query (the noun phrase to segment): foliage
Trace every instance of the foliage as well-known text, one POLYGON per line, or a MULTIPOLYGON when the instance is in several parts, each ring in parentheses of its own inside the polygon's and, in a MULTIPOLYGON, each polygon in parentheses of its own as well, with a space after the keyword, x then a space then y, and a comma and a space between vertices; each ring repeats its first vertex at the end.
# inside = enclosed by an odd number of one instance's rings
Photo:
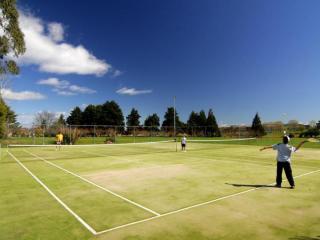
POLYGON ((209 109, 208 116, 206 121, 207 131, 207 136, 212 137, 221 137, 221 134, 215 117, 212 110, 213 109, 209 109))
MULTIPOLYGON (((174 125, 174 108, 172 107, 168 107, 166 112, 164 116, 164 120, 162 124, 163 127, 173 127, 174 125)), ((179 118, 178 113, 179 112, 175 111, 175 119, 176 125, 177 127, 181 126, 182 123, 179 118)))
POLYGON ((2 139, 5 135, 6 125, 6 121, 7 113, 8 109, 5 103, 1 98, 0 100, 0 136, 2 139))
POLYGON ((79 107, 75 107, 71 112, 69 117, 67 119, 67 123, 70 125, 81 125, 82 123, 82 112, 80 108, 79 107))
POLYGON ((263 127, 259 116, 257 112, 253 120, 251 128, 254 132, 255 136, 261 137, 262 136, 266 134, 265 131, 264 127, 263 127))
POLYGON ((187 125, 190 127, 194 127, 199 126, 199 114, 196 112, 192 111, 189 116, 189 118, 187 122, 187 125))
POLYGON ((155 113, 151 115, 150 115, 145 119, 144 126, 148 128, 145 129, 150 130, 154 131, 159 130, 160 122, 160 120, 157 114, 155 113), (151 126, 151 130, 150 128, 151 126))
POLYGON ((140 121, 139 120, 141 116, 139 115, 138 110, 137 110, 134 108, 133 107, 129 115, 126 117, 127 121, 127 126, 138 126, 140 125, 140 121))
POLYGON ((298 136, 300 137, 316 137, 320 135, 320 130, 316 128, 311 128, 303 132, 298 136))
POLYGON ((18 23, 19 14, 16 8, 16 0, 0 0, 0 32, 3 32, 0 36, 0 75, 11 74, 19 74, 19 68, 14 60, 7 57, 11 55, 18 57, 25 53, 26 48, 25 47, 24 36, 19 27, 19 21, 18 23))
POLYGON ((96 106, 91 104, 87 106, 82 113, 81 120, 82 124, 87 125, 93 125, 97 124, 98 120, 97 122, 98 119, 96 107, 96 106))

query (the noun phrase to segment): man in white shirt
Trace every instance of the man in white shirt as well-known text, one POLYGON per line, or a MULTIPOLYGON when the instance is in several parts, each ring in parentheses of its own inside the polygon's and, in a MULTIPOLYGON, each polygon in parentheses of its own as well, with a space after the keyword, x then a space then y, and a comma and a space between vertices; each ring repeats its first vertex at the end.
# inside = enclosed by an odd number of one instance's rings
POLYGON ((277 172, 276 183, 276 187, 281 187, 282 179, 282 172, 284 168, 284 170, 289 183, 292 189, 296 187, 295 186, 294 180, 292 175, 291 162, 291 155, 292 153, 297 151, 303 144, 307 142, 308 141, 302 141, 296 148, 290 145, 289 144, 290 140, 290 136, 284 136, 283 139, 283 143, 279 143, 274 145, 265 147, 260 149, 260 151, 262 151, 266 149, 270 149, 277 150, 277 172))
POLYGON ((185 135, 184 134, 181 140, 181 145, 182 151, 186 151, 186 143, 187 139, 185 135))

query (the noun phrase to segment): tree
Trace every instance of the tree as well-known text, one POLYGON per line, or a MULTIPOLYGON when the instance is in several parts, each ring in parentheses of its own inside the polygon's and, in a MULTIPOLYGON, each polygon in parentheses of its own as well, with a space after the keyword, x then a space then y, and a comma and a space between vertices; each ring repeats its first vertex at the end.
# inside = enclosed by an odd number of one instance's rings
POLYGON ((126 117, 127 121, 127 126, 130 127, 134 126, 138 126, 140 125, 140 121, 139 120, 141 116, 139 115, 138 110, 137 110, 134 108, 133 107, 129 115, 126 117))
MULTIPOLYGON (((164 120, 162 124, 162 127, 173 127, 174 125, 174 108, 172 107, 168 107, 166 112, 164 116, 164 120)), ((176 125, 177 127, 181 125, 177 111, 175 111, 175 117, 176 125)))
POLYGON ((24 39, 24 36, 22 32, 19 27, 19 21, 18 23, 19 14, 16 8, 16 0, 0 0, 0 32, 3 32, 0 36, 0 75, 13 74, 19 74, 19 68, 14 60, 13 60, 7 56, 12 55, 15 57, 18 57, 24 54, 25 50, 26 51, 24 39))
POLYGON ((2 99, 1 97, 0 99, 0 136, 1 138, 5 136, 6 124, 7 111, 7 107, 5 103, 2 99))
POLYGON ((207 129, 207 136, 214 137, 221 137, 221 134, 215 117, 213 113, 212 109, 209 109, 208 115, 206 123, 207 129))
POLYGON ((64 115, 62 114, 61 113, 57 121, 58 126, 59 125, 62 126, 66 125, 66 120, 64 119, 64 115))
POLYGON ((204 110, 201 110, 199 114, 198 125, 199 126, 204 127, 208 124, 206 124, 207 122, 207 118, 204 110))
POLYGON ((114 101, 108 101, 104 103, 101 108, 101 116, 103 119, 103 124, 106 125, 121 126, 121 129, 123 129, 124 123, 124 117, 121 109, 119 105, 114 101))
POLYGON ((253 120, 251 128, 255 134, 255 135, 259 137, 264 135, 266 134, 261 122, 260 118, 258 114, 257 112, 253 120))
POLYGON ((199 114, 196 112, 192 111, 189 116, 189 118, 187 122, 188 127, 194 127, 198 126, 199 120, 199 114))
POLYGON ((91 104, 84 109, 82 116, 81 121, 83 125, 93 125, 97 124, 97 119, 96 106, 91 104))
MULTIPOLYGON (((16 63, 12 58, 12 56, 16 57, 16 58, 20 56, 24 53, 26 49, 25 47, 24 36, 19 27, 18 19, 19 15, 16 6, 16 0, 1 0, 0 3, 0 69, 0 89, 4 88, 7 79, 5 75, 12 74, 16 75, 19 74, 19 68, 16 63)), ((1 137, 5 136, 6 128, 11 122, 16 124, 16 116, 12 110, 6 105, 2 98, 0 90, 0 136, 1 137)))
POLYGON ((155 131, 159 129, 160 124, 160 120, 157 114, 155 113, 149 116, 145 119, 144 126, 148 128, 145 129, 155 131))
POLYGON ((318 121, 316 128, 319 129, 320 129, 320 121, 318 121))
POLYGON ((82 123, 82 112, 80 108, 79 107, 75 107, 71 112, 69 117, 67 119, 67 123, 70 125, 81 125, 82 123))
POLYGON ((35 125, 41 128, 47 128, 52 126, 56 119, 55 114, 47 111, 43 111, 36 114, 34 120, 34 125, 35 125))

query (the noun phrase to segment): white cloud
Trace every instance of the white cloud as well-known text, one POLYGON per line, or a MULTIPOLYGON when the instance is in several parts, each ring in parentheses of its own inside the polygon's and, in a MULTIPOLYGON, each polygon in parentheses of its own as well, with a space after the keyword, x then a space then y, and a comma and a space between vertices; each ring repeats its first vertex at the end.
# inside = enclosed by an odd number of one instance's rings
POLYGON ((51 86, 58 88, 67 88, 69 86, 69 82, 67 81, 60 80, 56 78, 50 78, 46 79, 40 80, 39 79, 38 84, 42 85, 46 85, 51 86))
POLYGON ((89 94, 96 93, 96 91, 92 89, 86 87, 75 85, 71 85, 69 81, 61 80, 60 80, 57 78, 50 78, 46 79, 40 80, 37 82, 39 85, 46 85, 54 87, 52 90, 53 91, 57 93, 59 95, 67 96, 71 96, 79 94, 89 94))
POLYGON ((25 13, 21 11, 19 19, 21 29, 25 36, 26 48, 26 52, 18 61, 25 64, 33 64, 38 65, 40 71, 62 74, 68 74, 72 73, 81 75, 92 74, 99 76, 103 75, 111 70, 111 66, 103 60, 98 59, 93 55, 84 47, 80 45, 76 46, 65 42, 62 42, 64 37, 64 31, 63 26, 59 23, 53 23, 45 24, 41 19, 25 13))
POLYGON ((63 27, 60 23, 52 22, 54 23, 49 23, 48 26, 49 36, 53 41, 58 42, 62 41, 64 38, 64 31, 63 27))
POLYGON ((76 93, 68 91, 57 89, 53 89, 51 90, 55 92, 59 95, 64 96, 71 96, 78 95, 76 93))
POLYGON ((128 95, 132 96, 136 95, 145 94, 152 93, 152 90, 137 90, 134 88, 130 88, 124 87, 120 89, 115 92, 122 95, 128 95))
POLYGON ((9 100, 22 100, 20 101, 27 100, 40 100, 45 98, 47 97, 42 94, 37 92, 27 91, 15 92, 10 89, 1 89, 1 94, 4 99, 9 100))
POLYGON ((85 87, 83 87, 75 85, 71 85, 69 89, 74 92, 85 94, 91 94, 96 92, 95 90, 85 87))
POLYGON ((123 72, 119 70, 114 70, 113 75, 112 73, 112 77, 117 77, 124 74, 123 73, 123 72))

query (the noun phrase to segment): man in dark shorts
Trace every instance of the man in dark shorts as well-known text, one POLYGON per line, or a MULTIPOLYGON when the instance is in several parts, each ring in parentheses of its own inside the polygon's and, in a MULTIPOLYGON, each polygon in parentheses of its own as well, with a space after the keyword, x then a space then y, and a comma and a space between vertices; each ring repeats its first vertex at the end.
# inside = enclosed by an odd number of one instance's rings
POLYGON ((274 145, 261 148, 260 151, 262 151, 266 149, 270 149, 277 150, 278 154, 277 155, 277 166, 276 187, 281 187, 282 179, 282 173, 283 169, 284 169, 287 179, 292 189, 295 188, 295 183, 292 175, 291 162, 291 154, 297 151, 303 144, 307 142, 308 141, 303 141, 296 147, 289 145, 290 140, 290 136, 284 136, 283 139, 283 143, 279 143, 274 145))
POLYGON ((185 135, 184 135, 181 140, 181 145, 182 151, 186 151, 186 143, 187 139, 185 135))

